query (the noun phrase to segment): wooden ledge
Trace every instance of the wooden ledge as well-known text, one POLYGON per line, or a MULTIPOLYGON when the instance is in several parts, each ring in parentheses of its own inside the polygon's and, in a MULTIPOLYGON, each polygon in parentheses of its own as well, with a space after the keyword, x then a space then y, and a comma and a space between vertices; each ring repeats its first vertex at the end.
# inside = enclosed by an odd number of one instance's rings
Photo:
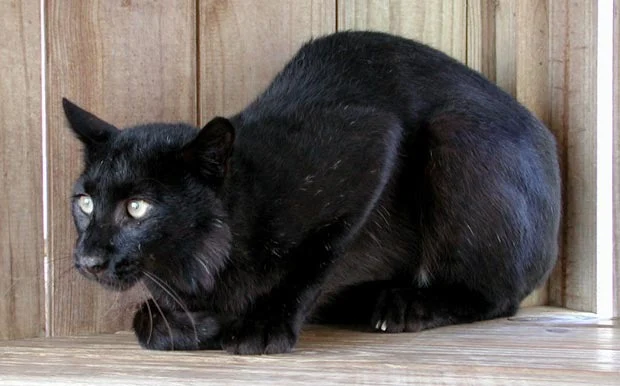
POLYGON ((333 327, 311 326, 304 333, 295 351, 290 354, 254 357, 233 356, 220 351, 186 352, 154 352, 140 349, 131 333, 125 332, 107 335, 9 341, 0 342, 0 385, 55 384, 119 385, 208 384, 295 385, 299 384, 328 385, 362 384, 377 385, 430 384, 524 384, 559 385, 574 384, 595 385, 620 385, 620 324, 618 320, 600 321, 595 315, 547 307, 524 308, 516 317, 466 325, 453 326, 412 334, 385 334, 357 332, 333 327))

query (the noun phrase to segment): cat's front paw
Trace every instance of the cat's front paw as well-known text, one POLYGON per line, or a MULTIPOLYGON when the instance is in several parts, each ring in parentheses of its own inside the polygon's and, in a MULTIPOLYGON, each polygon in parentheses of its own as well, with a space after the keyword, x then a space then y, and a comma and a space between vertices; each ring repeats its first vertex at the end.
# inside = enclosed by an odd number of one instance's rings
POLYGON ((276 354, 290 352, 296 343, 298 338, 299 331, 289 323, 285 322, 247 320, 230 328, 222 340, 222 347, 230 353, 242 355, 276 354))
POLYGON ((137 338, 141 346, 147 349, 158 350, 193 350, 218 348, 218 336, 220 329, 219 323, 212 317, 206 313, 200 312, 180 312, 159 307, 153 300, 147 300, 140 308, 134 316, 133 327, 137 338))

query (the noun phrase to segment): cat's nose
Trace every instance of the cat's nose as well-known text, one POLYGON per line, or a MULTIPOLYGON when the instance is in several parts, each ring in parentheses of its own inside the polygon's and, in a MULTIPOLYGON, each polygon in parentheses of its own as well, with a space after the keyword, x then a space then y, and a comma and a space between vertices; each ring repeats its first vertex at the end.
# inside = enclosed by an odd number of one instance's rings
POLYGON ((80 259, 79 262, 80 267, 85 271, 95 276, 96 276, 107 268, 108 262, 104 259, 100 257, 94 256, 85 256, 80 259))

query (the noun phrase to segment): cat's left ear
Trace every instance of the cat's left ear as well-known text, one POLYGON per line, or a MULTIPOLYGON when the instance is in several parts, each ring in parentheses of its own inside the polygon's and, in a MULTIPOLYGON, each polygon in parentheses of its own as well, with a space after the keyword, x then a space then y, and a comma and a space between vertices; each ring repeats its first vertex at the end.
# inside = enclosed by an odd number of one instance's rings
POLYGON ((235 132, 234 128, 228 119, 220 117, 216 117, 209 122, 201 129, 196 138, 183 148, 182 153, 184 160, 190 165, 197 168, 200 173, 207 177, 223 178, 226 175, 228 167, 228 161, 232 153, 233 145, 235 137, 235 132))
POLYGON ((81 108, 64 97, 62 100, 64 111, 74 133, 86 147, 89 152, 98 145, 106 142, 119 133, 119 129, 112 125, 104 121, 93 114, 81 108))

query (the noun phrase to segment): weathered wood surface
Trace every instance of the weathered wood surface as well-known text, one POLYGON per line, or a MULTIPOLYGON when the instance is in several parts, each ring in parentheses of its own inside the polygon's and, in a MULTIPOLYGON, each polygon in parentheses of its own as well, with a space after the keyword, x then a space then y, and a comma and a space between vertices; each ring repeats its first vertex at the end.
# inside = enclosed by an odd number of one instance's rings
POLYGON ((392 334, 366 333, 327 327, 310 327, 304 333, 298 346, 293 353, 273 356, 242 357, 230 355, 220 351, 204 352, 154 352, 140 349, 130 333, 84 337, 22 340, 0 343, 0 382, 4 385, 47 384, 130 385, 167 384, 176 385, 204 384, 299 385, 305 384, 332 385, 476 384, 581 385, 617 385, 620 371, 620 326, 611 322, 599 322, 591 314, 571 313, 551 309, 536 308, 523 311, 515 318, 442 328, 413 334, 392 334))
POLYGON ((40 17, 39 2, 0 1, 0 340, 41 335, 44 331, 44 312, 43 261, 44 253, 42 179, 41 71, 40 17))
POLYGON ((467 54, 467 2, 462 0, 437 1, 381 0, 346 0, 338 3, 338 30, 371 30, 388 32, 418 40, 443 51, 465 63, 467 54))
POLYGON ((597 135, 596 114, 597 99, 596 90, 596 26, 597 2, 583 2, 563 0, 549 1, 549 40, 550 118, 550 126, 558 140, 563 172, 563 240, 562 257, 550 281, 550 298, 551 304, 584 311, 596 311, 596 141, 597 135))
POLYGON ((270 82, 277 73, 304 42, 315 36, 319 36, 336 31, 336 0, 287 1, 287 0, 249 2, 242 0, 227 1, 208 0, 199 2, 199 57, 200 85, 199 118, 202 125, 216 115, 225 116, 231 115, 242 109, 256 97, 270 82))

